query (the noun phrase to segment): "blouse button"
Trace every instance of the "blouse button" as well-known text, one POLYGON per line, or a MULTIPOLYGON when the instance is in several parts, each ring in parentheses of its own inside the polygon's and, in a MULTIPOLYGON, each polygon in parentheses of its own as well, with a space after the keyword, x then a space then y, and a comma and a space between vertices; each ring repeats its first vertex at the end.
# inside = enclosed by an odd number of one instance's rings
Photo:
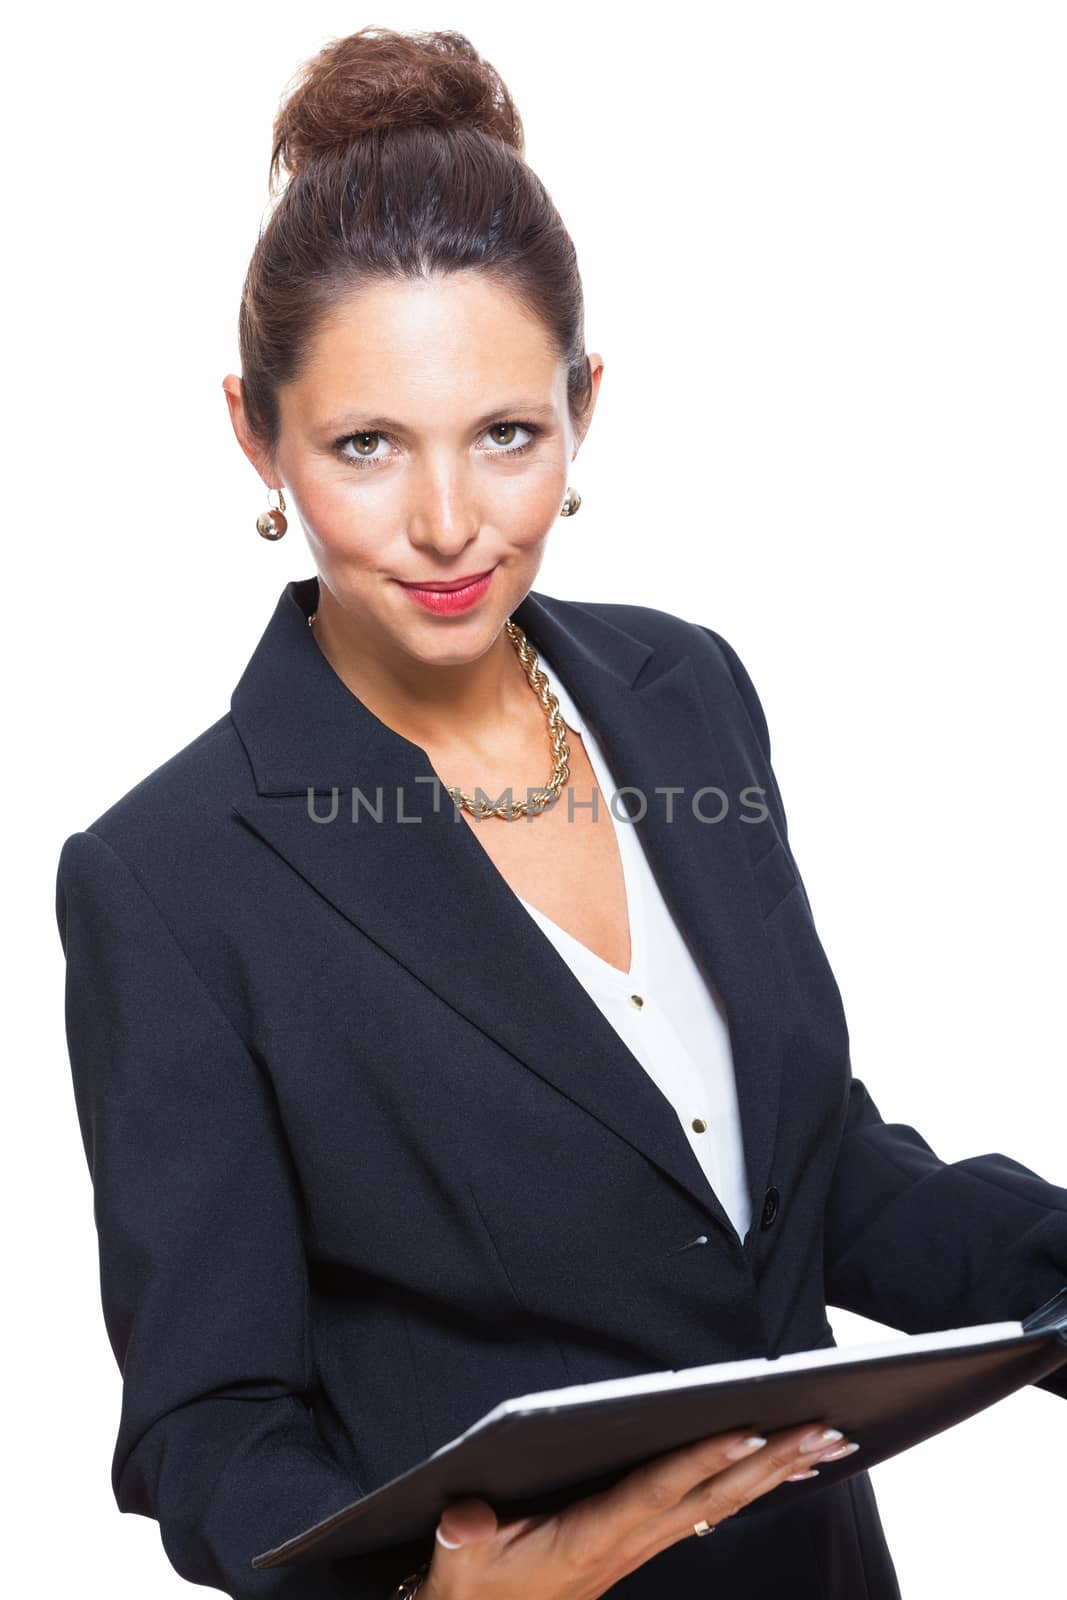
POLYGON ((692 1127, 695 1132, 702 1133, 707 1130, 707 1124, 705 1120, 701 1118, 694 1118, 692 1121, 692 1127))
POLYGON ((638 994, 631 994, 629 997, 632 1005, 639 1010, 643 1007, 644 1001, 642 996, 638 994))

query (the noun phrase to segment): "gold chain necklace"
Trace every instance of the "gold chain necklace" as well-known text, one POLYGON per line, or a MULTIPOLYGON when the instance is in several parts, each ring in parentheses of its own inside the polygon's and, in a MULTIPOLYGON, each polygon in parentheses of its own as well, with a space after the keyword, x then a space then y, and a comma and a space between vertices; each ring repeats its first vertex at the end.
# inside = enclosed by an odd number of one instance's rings
MULTIPOLYGON (((546 714, 553 757, 553 772, 548 784, 541 788, 531 790, 528 799, 509 806, 502 802, 495 805, 479 804, 475 798, 458 787, 446 786, 447 791, 458 806, 477 817, 497 815, 509 821, 528 812, 538 814, 554 801, 570 775, 566 724, 559 710, 557 697, 550 689, 547 677, 538 665, 537 655, 521 627, 509 618, 505 622, 505 630, 514 646, 532 689, 537 696, 546 714)), ((318 611, 309 614, 308 625, 312 626, 318 611)))

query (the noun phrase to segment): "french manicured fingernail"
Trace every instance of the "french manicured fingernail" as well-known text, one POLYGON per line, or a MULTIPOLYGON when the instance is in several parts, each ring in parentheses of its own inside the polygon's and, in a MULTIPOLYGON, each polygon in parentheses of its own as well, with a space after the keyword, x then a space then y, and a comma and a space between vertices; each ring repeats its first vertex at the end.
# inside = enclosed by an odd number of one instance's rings
POLYGON ((853 1453, 860 1448, 859 1442, 852 1442, 840 1448, 824 1454, 819 1459, 825 1461, 831 1461, 845 1457, 853 1453))
POLYGON ((844 1435, 840 1430, 830 1428, 813 1433, 803 1437, 800 1442, 799 1448, 802 1453, 810 1453, 821 1449, 835 1441, 843 1439, 844 1435))
POLYGON ((726 1454, 729 1459, 740 1459, 749 1455, 766 1444, 768 1439, 754 1434, 726 1449, 726 1454))
POLYGON ((789 1475, 786 1481, 799 1481, 812 1478, 819 1475, 817 1468, 806 1471, 789 1475))

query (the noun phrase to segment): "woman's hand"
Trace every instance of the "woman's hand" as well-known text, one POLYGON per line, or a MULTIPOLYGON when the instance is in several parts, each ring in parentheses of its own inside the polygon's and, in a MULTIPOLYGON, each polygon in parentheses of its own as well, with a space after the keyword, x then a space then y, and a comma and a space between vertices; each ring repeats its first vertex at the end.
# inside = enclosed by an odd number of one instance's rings
POLYGON ((736 1432, 718 1435, 662 1456, 630 1473, 611 1488, 580 1500, 557 1515, 527 1518, 501 1524, 487 1501, 471 1498, 455 1501, 442 1514, 429 1573, 419 1592, 420 1600, 515 1600, 536 1594, 538 1600, 593 1600, 653 1556, 682 1539, 695 1536, 693 1525, 703 1520, 713 1527, 793 1475, 804 1474, 822 1457, 848 1453, 847 1440, 827 1436, 823 1425, 809 1425, 782 1431, 766 1440, 736 1432))

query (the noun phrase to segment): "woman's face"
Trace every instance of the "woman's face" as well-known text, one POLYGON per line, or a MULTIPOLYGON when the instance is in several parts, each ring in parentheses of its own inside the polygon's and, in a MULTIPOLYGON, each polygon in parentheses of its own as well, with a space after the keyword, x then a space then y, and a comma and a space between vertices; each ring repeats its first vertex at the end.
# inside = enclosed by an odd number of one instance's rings
MULTIPOLYGON (((352 294, 317 332, 304 373, 279 394, 281 428, 272 468, 252 452, 228 378, 226 384, 238 437, 269 483, 280 484, 303 524, 324 589, 354 624, 361 641, 388 659, 406 656, 437 664, 469 662, 487 650, 506 619, 531 588, 568 487, 570 465, 581 441, 567 410, 566 369, 543 326, 508 293, 477 273, 459 273, 427 281, 375 284, 352 294), (489 570, 494 571, 482 597, 466 611, 432 614, 408 594, 401 584, 453 580, 489 570)), ((582 430, 588 429, 603 366, 599 356, 593 356, 593 397, 582 430)))

